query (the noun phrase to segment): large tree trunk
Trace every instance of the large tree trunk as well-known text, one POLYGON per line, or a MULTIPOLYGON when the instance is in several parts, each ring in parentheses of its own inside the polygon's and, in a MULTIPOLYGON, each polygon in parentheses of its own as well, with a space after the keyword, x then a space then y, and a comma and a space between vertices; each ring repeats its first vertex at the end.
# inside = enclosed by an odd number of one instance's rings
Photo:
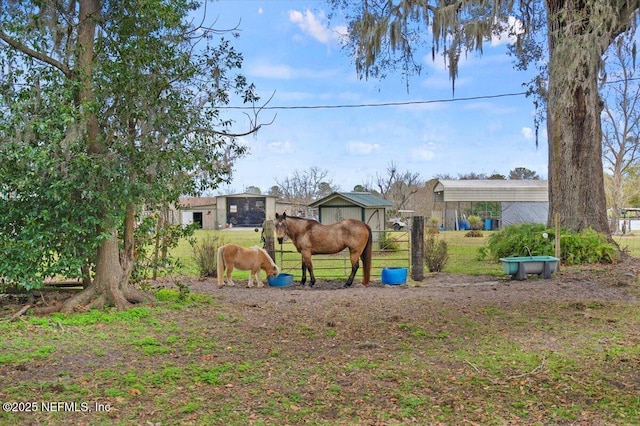
POLYGON ((63 305, 61 310, 69 313, 81 305, 83 309, 96 307, 97 308, 110 305, 123 309, 129 305, 118 286, 123 273, 119 260, 118 240, 117 233, 114 229, 111 237, 102 242, 97 251, 95 271, 95 277, 90 285, 81 292, 68 300, 63 305))
POLYGON ((113 229, 110 237, 102 242, 97 251, 95 277, 90 286, 66 301, 61 307, 61 311, 68 312, 78 309, 102 308, 106 306, 113 306, 120 310, 126 309, 136 303, 153 300, 151 296, 130 286, 129 282, 130 268, 122 266, 120 256, 118 236, 117 230, 113 229))
POLYGON ((610 42, 594 37, 582 37, 593 27, 584 20, 589 11, 579 5, 566 6, 569 2, 548 0, 549 38, 549 80, 547 121, 549 144, 549 171, 550 225, 558 213, 561 226, 576 231, 589 227, 610 237, 610 232, 607 220, 602 157, 602 134, 600 116, 602 106, 597 83, 601 55, 610 42), (584 45, 585 41, 592 40, 592 45, 584 45))
MULTIPOLYGON (((91 283, 84 290, 68 300, 60 307, 63 312, 70 312, 76 309, 101 308, 105 306, 114 306, 119 309, 125 309, 133 303, 152 299, 148 295, 128 285, 133 263, 133 238, 134 212, 133 205, 128 205, 127 210, 125 228, 125 249, 120 257, 118 234, 116 227, 108 228, 109 238, 102 240, 96 254, 95 277, 91 283)), ((78 55, 76 75, 82 79, 78 99, 79 104, 89 104, 95 100, 92 82, 92 77, 96 24, 101 12, 99 0, 80 0, 79 11, 78 55)), ((94 112, 89 112, 86 117, 87 151, 97 157, 105 155, 106 150, 100 139, 98 119, 94 112)))

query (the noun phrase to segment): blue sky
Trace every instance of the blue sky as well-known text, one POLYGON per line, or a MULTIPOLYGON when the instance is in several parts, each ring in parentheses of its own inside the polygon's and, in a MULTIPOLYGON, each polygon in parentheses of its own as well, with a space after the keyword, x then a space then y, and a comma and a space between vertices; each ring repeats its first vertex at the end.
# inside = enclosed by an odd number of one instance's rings
MULTIPOLYGON (((357 77, 353 60, 342 47, 339 34, 344 33, 344 22, 327 20, 328 7, 323 1, 223 0, 208 4, 207 21, 219 29, 239 27, 241 36, 232 43, 244 56, 243 73, 256 87, 264 100, 274 94, 270 107, 377 104, 386 102, 443 101, 399 106, 349 108, 279 109, 262 111, 260 122, 276 121, 240 141, 249 148, 249 154, 236 162, 232 184, 219 190, 225 193, 242 192, 247 186, 257 186, 264 192, 296 171, 301 172, 315 167, 328 172, 328 179, 345 192, 360 184, 371 185, 393 163, 402 171, 418 173, 425 181, 437 175, 457 176, 466 173, 505 174, 519 166, 536 171, 543 178, 547 177, 547 143, 545 129, 541 129, 538 148, 533 133, 534 106, 531 99, 523 95, 491 98, 480 97, 523 92, 523 85, 532 75, 512 69, 512 60, 505 52, 506 39, 486 43, 482 56, 472 52, 461 63, 454 97, 447 71, 441 61, 432 62, 430 53, 421 59, 423 74, 409 80, 409 92, 401 74, 389 75, 385 80, 362 80, 357 77)), ((228 111, 229 115, 237 119, 237 131, 248 128, 248 120, 237 111, 228 111)))

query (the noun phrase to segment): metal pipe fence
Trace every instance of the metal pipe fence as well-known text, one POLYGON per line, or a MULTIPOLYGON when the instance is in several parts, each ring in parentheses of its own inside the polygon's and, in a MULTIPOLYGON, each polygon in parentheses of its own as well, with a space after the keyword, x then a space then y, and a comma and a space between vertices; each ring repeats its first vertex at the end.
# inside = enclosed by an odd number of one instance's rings
MULTIPOLYGON (((458 231, 440 231, 435 233, 435 238, 446 242, 448 246, 448 260, 443 272, 477 274, 501 274, 502 267, 499 262, 479 261, 482 256, 481 251, 486 248, 488 237, 501 230, 480 230, 480 237, 468 236, 468 230, 458 231)), ((372 263, 371 280, 381 278, 382 269, 386 267, 405 267, 412 271, 412 229, 396 230, 374 231, 374 247, 372 255, 372 263)), ((332 255, 313 255, 312 260, 316 277, 320 279, 346 279, 351 271, 351 267, 348 249, 332 255)), ((297 278, 301 278, 301 256, 291 242, 286 242, 281 246, 276 243, 274 259, 283 272, 291 273, 297 278)), ((625 252, 631 256, 640 258, 640 231, 630 227, 624 234, 620 232, 612 234, 612 239, 625 252)), ((357 281, 362 273, 361 268, 356 276, 357 281)), ((413 259, 418 262, 425 259, 413 259)), ((549 244, 556 244, 551 240, 549 244)))
MULTIPOLYGON (((374 231, 373 242, 371 279, 379 279, 384 267, 405 267, 410 268, 411 260, 410 230, 387 230, 385 231, 374 231)), ((316 277, 326 279, 346 279, 351 272, 351 264, 349 256, 349 250, 345 249, 339 253, 328 255, 317 254, 312 256, 313 267, 316 277)), ((297 278, 301 276, 302 261, 301 256, 291 242, 286 240, 283 244, 275 244, 275 260, 282 272, 291 273, 297 278)), ((360 267, 356 279, 362 274, 362 261, 360 260, 360 267)))

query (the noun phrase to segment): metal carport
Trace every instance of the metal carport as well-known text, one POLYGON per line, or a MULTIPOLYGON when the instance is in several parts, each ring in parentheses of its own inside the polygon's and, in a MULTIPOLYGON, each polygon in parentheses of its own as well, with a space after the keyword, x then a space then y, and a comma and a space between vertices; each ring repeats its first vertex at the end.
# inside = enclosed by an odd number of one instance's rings
POLYGON ((544 180, 439 180, 434 187, 434 200, 437 206, 442 205, 438 212, 446 229, 459 229, 460 219, 464 217, 464 211, 469 210, 474 211, 474 204, 477 208, 477 203, 499 203, 500 207, 499 212, 492 212, 493 226, 489 229, 494 229, 511 224, 524 223, 547 223, 549 205, 548 198, 548 181, 544 180))

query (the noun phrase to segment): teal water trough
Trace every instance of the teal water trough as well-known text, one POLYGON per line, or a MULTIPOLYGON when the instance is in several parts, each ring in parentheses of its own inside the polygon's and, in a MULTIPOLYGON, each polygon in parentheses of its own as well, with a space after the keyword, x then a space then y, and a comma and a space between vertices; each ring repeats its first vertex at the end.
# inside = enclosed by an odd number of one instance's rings
POLYGON ((508 257, 500 259, 502 262, 505 273, 511 275, 513 279, 522 280, 527 280, 527 274, 536 274, 542 276, 542 278, 547 279, 551 278, 552 273, 557 270, 559 259, 552 256, 524 256, 520 257, 508 257))

